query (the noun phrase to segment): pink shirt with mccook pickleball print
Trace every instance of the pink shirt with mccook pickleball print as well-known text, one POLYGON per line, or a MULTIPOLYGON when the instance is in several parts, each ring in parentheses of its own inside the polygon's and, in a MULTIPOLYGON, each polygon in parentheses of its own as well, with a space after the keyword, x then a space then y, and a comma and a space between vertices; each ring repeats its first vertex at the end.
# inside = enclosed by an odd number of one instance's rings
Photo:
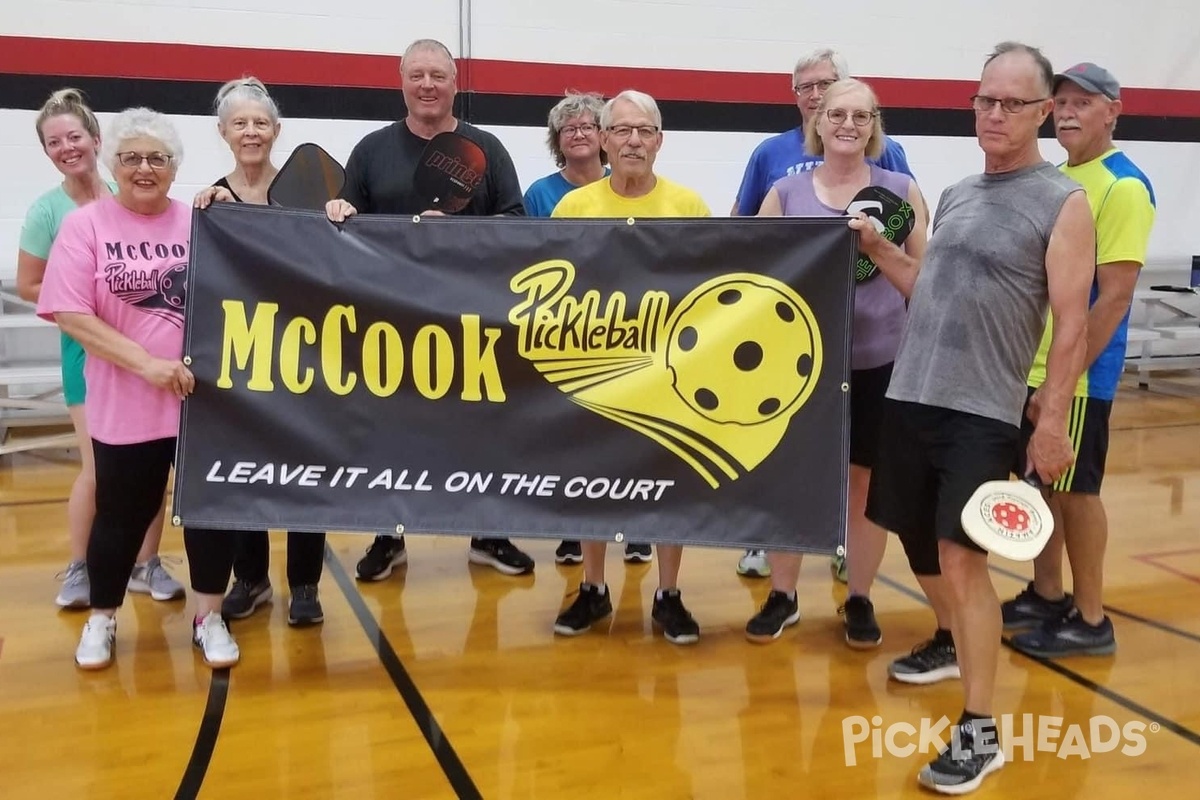
MULTIPOLYGON (((128 210, 112 196, 95 201, 67 215, 50 252, 37 310, 38 315, 52 321, 57 312, 73 312, 94 315, 157 357, 176 360, 182 356, 184 307, 191 215, 191 207, 174 199, 163 214, 144 215, 128 210)), ((87 391, 85 410, 90 436, 101 442, 117 446, 177 436, 181 401, 171 392, 154 386, 132 372, 89 353, 85 368, 87 391)))

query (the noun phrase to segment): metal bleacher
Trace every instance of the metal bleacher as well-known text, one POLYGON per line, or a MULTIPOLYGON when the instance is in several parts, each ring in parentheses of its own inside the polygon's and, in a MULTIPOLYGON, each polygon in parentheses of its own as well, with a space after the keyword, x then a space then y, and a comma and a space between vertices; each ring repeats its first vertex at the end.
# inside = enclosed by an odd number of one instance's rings
POLYGON ((33 312, 33 305, 17 297, 12 281, 0 282, 0 457, 17 452, 74 446, 75 439, 62 395, 59 349, 59 333, 54 325, 38 318, 33 312), (36 435, 11 435, 14 428, 23 427, 53 428, 53 432, 36 435))

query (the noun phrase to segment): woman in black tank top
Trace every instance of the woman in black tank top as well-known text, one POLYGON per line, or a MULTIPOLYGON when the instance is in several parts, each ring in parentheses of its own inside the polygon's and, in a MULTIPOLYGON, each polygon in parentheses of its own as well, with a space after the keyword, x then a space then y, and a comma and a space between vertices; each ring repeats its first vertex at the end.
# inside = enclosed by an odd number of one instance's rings
MULTIPOLYGON (((218 129, 234 156, 235 166, 231 172, 197 194, 194 206, 204 208, 214 201, 266 204, 268 190, 278 171, 270 157, 281 128, 277 105, 257 78, 249 77, 228 82, 222 87, 216 98, 218 129)), ((287 622, 293 626, 317 624, 324 620, 317 587, 322 573, 325 534, 289 532, 287 546, 287 577, 291 595, 287 622)), ((222 613, 225 618, 240 619, 250 616, 258 607, 271 599, 272 589, 269 579, 269 541, 266 531, 236 532, 237 552, 233 570, 235 581, 223 604, 222 613)))

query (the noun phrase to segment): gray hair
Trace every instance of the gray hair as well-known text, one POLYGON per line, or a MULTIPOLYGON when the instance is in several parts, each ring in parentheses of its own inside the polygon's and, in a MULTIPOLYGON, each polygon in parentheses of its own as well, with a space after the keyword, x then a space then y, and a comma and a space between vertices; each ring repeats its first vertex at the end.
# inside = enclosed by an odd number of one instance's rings
POLYGON ((125 143, 134 138, 145 137, 157 140, 163 147, 164 151, 172 157, 171 169, 176 171, 182 162, 184 153, 181 139, 174 125, 165 114, 144 107, 128 108, 116 115, 110 122, 107 135, 102 139, 102 161, 115 173, 118 166, 117 153, 121 151, 125 143))
MULTIPOLYGON (((547 143, 558 167, 565 167, 566 159, 560 144, 560 134, 568 119, 584 115, 590 114, 599 126, 604 104, 602 96, 595 93, 581 93, 574 91, 568 91, 563 99, 558 102, 550 111, 548 117, 547 143)), ((607 154, 601 149, 599 157, 602 164, 607 164, 607 154)))
POLYGON ((797 79, 800 73, 827 61, 832 66, 838 80, 851 77, 846 59, 838 52, 829 48, 820 48, 802 57, 797 61, 793 71, 793 85, 797 79))
POLYGON ((1011 40, 1002 42, 995 47, 985 60, 984 69, 996 59, 1001 56, 1010 53, 1022 53, 1029 56, 1035 63, 1040 74, 1039 76, 1043 85, 1047 96, 1051 96, 1053 92, 1054 71, 1050 61, 1039 48, 1011 40))
POLYGON ((653 97, 645 93, 630 88, 622 91, 607 102, 601 111, 600 120, 601 128, 607 129, 611 126, 612 118, 612 110, 617 102, 622 101, 631 103, 644 113, 651 117, 653 124, 661 130, 662 126, 662 117, 658 105, 653 97))
POLYGON ((413 41, 405 50, 401 58, 401 69, 403 69, 403 62, 409 58, 413 53, 423 50, 430 50, 444 54, 450 63, 450 71, 451 77, 457 77, 457 65, 453 56, 447 46, 438 40, 425 38, 413 41))
POLYGON ((230 81, 223 85, 217 94, 214 106, 216 114, 222 123, 226 122, 235 107, 243 103, 257 103, 264 108, 273 123, 279 123, 279 113, 278 106, 269 94, 264 84, 258 79, 252 76, 248 76, 230 81))

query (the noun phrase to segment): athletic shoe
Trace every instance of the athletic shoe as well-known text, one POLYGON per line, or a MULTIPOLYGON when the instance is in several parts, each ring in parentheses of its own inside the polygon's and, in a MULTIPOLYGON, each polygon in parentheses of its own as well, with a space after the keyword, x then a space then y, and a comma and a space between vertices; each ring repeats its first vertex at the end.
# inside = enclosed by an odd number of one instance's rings
POLYGON ((407 553, 404 538, 385 535, 377 535, 364 556, 356 563, 356 579, 363 581, 377 581, 384 580, 392 574, 393 568, 407 563, 407 553))
POLYGON ((737 573, 743 577, 754 578, 765 578, 770 577, 771 573, 765 550, 746 550, 737 565, 737 573))
POLYGON ((890 677, 898 681, 911 684, 930 684, 943 680, 961 677, 956 655, 956 650, 950 631, 938 630, 933 638, 913 648, 910 655, 894 660, 889 666, 888 670, 890 677))
POLYGON ((831 573, 834 579, 843 584, 848 584, 848 569, 846 557, 842 555, 835 555, 830 562, 831 573))
POLYGON ((960 795, 977 790, 986 776, 1000 769, 1005 762, 1003 753, 996 738, 994 721, 989 720, 992 735, 976 744, 976 725, 979 720, 966 720, 951 728, 951 741, 932 762, 922 768, 918 774, 918 782, 924 787, 943 794, 960 795))
POLYGON ((838 613, 843 616, 845 632, 845 640, 848 646, 855 649, 869 649, 879 646, 882 641, 882 633, 876 620, 873 605, 869 598, 858 595, 850 595, 843 606, 838 609, 838 613))
POLYGON ((1016 635, 1012 639, 1012 646, 1025 653, 1042 658, 1052 658, 1082 655, 1099 656, 1112 655, 1116 649, 1114 626, 1107 615, 1098 625, 1088 624, 1076 608, 1072 608, 1059 619, 1044 623, 1042 627, 1016 635))
POLYGON ((797 596, 790 597, 785 592, 772 590, 758 613, 746 623, 745 634, 749 641, 757 643, 768 643, 778 638, 785 628, 798 622, 800 618, 797 596))
POLYGON ((248 580, 236 579, 228 595, 223 600, 221 610, 222 617, 228 619, 243 619, 252 615, 258 607, 270 601, 273 595, 273 591, 268 578, 254 584, 248 580))
POLYGON ((1001 607, 1004 629, 1009 631, 1028 627, 1034 627, 1061 619, 1073 606, 1073 597, 1066 593, 1062 599, 1055 601, 1044 598, 1035 591, 1033 582, 1029 582, 1026 588, 1011 600, 1003 602, 1001 607))
POLYGON ((171 576, 164 566, 161 558, 155 554, 144 564, 135 566, 127 585, 128 591, 137 593, 148 594, 156 601, 168 601, 184 598, 185 590, 182 584, 171 576))
POLYGON ((555 561, 559 564, 577 564, 581 563, 583 558, 581 545, 579 541, 571 540, 563 540, 558 546, 555 551, 555 561))
POLYGON ((87 608, 90 604, 90 584, 84 560, 69 563, 65 573, 61 573, 62 587, 56 598, 55 602, 59 607, 72 609, 87 608))
POLYGON ((652 546, 649 544, 627 544, 625 548, 624 559, 627 563, 648 563, 652 561, 652 546))
POLYGON ((112 663, 115 640, 116 622, 115 618, 94 612, 85 624, 75 655, 76 664, 83 670, 96 670, 105 668, 112 663))
POLYGON ((554 624, 554 633, 565 636, 576 636, 589 630, 593 624, 607 617, 613 610, 607 586, 599 587, 586 583, 581 583, 578 595, 571 605, 560 613, 554 624))
POLYGON ((289 608, 288 625, 296 627, 314 625, 323 622, 323 610, 319 600, 319 594, 317 585, 302 585, 292 587, 289 608))
POLYGON ((676 589, 669 589, 656 594, 652 609, 652 619, 662 630, 666 639, 674 644, 691 644, 698 641, 700 632, 698 624, 682 603, 680 590, 676 589))
POLYGON ((512 576, 533 572, 535 564, 533 559, 518 548, 508 538, 471 538, 471 543, 467 559, 472 563, 489 566, 504 574, 512 576))
POLYGON ((230 667, 238 663, 240 656, 239 649, 219 612, 209 612, 203 619, 195 622, 193 628, 193 644, 202 651, 205 662, 214 669, 230 667))

